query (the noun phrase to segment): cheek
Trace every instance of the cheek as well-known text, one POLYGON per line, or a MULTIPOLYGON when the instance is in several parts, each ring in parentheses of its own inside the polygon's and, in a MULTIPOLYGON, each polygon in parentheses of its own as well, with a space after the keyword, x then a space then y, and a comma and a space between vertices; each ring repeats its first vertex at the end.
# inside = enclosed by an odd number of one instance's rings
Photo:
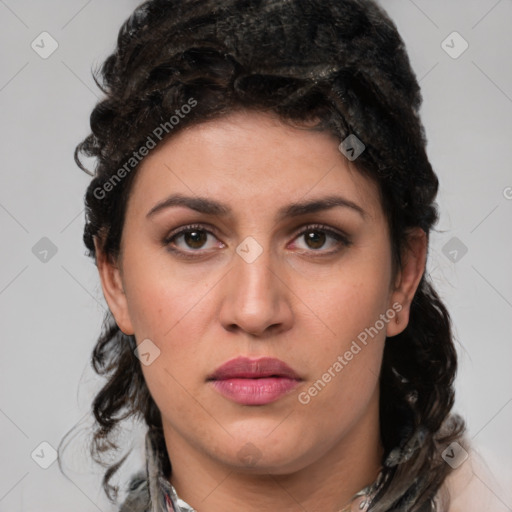
POLYGON ((142 251, 133 257, 127 254, 125 263, 127 270, 126 287, 129 313, 132 320, 137 337, 146 337, 165 345, 178 343, 176 333, 189 328, 187 336, 192 339, 199 328, 199 324, 192 320, 202 316, 204 305, 202 299, 212 286, 208 279, 203 279, 189 271, 181 271, 179 266, 170 264, 168 255, 163 251, 146 255, 142 251))
POLYGON ((204 358, 204 348, 199 341, 204 338, 205 325, 197 319, 205 318, 207 302, 197 300, 205 293, 200 285, 183 284, 179 280, 158 279, 144 281, 144 288, 140 288, 132 305, 136 319, 134 327, 138 341, 148 337, 158 349, 159 355, 151 365, 141 367, 150 393, 161 410, 177 410, 181 414, 197 416, 200 412, 187 390, 192 389, 196 382, 191 383, 191 377, 199 377, 201 369, 199 364, 204 358))
POLYGON ((340 265, 338 269, 317 279, 313 285, 310 281, 302 281, 296 289, 297 296, 303 297, 304 301, 316 318, 315 323, 307 322, 301 328, 310 329, 312 325, 319 325, 318 339, 326 338, 330 340, 331 345, 334 339, 337 350, 341 349, 364 330, 375 324, 381 314, 385 313, 389 299, 389 284, 390 274, 385 264, 369 261, 347 261, 345 265, 340 265))
POLYGON ((386 329, 381 327, 380 315, 386 311, 386 288, 377 282, 355 281, 350 285, 346 282, 343 286, 326 287, 323 294, 314 295, 315 308, 323 322, 315 322, 316 328, 309 327, 309 338, 316 340, 305 359, 308 365, 308 380, 299 391, 298 402, 308 409, 309 418, 324 418, 325 424, 318 426, 333 432, 337 431, 341 426, 348 429, 365 410, 369 402, 378 390, 378 383, 386 334, 386 329), (324 410, 329 410, 330 414, 327 418, 324 410))
POLYGON ((316 303, 312 308, 319 312, 319 318, 323 321, 312 323, 304 322, 302 330, 309 333, 308 339, 316 340, 309 351, 307 359, 312 378, 316 379, 320 378, 329 383, 329 387, 337 387, 347 396, 347 390, 359 389, 362 393, 372 387, 376 377, 379 373, 386 333, 386 323, 379 319, 386 310, 385 293, 361 282, 361 286, 349 287, 336 287, 314 297, 316 303))
POLYGON ((369 404, 378 403, 379 381, 379 371, 382 355, 383 344, 376 341, 372 347, 361 352, 344 365, 339 362, 341 370, 337 372, 337 367, 332 363, 323 374, 319 374, 317 379, 309 383, 308 387, 304 389, 298 399, 297 407, 303 409, 313 432, 318 431, 326 438, 332 438, 348 432, 354 427, 369 410, 369 404))
POLYGON ((339 412, 348 406, 357 408, 360 401, 368 400, 376 387, 382 359, 382 353, 386 336, 386 323, 379 319, 387 312, 389 291, 389 275, 382 261, 355 259, 324 280, 318 280, 313 291, 306 282, 300 293, 307 298, 307 305, 315 314, 314 318, 304 316, 300 323, 301 332, 308 333, 307 338, 313 341, 306 357, 308 368, 308 383, 318 382, 317 387, 301 389, 307 393, 305 400, 321 404, 325 407, 340 407, 339 412))

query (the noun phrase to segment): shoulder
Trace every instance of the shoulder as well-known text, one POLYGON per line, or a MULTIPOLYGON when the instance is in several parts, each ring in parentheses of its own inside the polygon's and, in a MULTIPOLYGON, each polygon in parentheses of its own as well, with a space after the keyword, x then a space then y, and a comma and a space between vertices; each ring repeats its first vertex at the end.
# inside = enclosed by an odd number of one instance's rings
POLYGON ((128 493, 124 501, 119 508, 119 512, 145 512, 149 511, 149 492, 147 478, 145 473, 139 472, 131 477, 128 489, 128 493))
POLYGON ((450 506, 447 512, 510 512, 512 503, 508 503, 511 498, 506 496, 507 492, 499 482, 494 472, 490 470, 483 458, 474 448, 469 448, 467 459, 449 475, 445 482, 444 486, 449 496, 450 506))

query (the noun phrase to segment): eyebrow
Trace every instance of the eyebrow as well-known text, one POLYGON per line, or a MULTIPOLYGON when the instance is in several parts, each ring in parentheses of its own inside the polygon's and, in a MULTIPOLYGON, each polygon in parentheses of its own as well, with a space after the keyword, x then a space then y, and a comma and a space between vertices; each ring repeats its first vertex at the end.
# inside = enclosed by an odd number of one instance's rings
MULTIPOLYGON (((363 208, 349 199, 336 195, 331 195, 308 201, 291 203, 279 209, 276 216, 278 221, 291 217, 296 217, 308 214, 331 209, 335 207, 341 207, 348 208, 358 213, 361 217, 366 218, 367 214, 363 208)), ((173 194, 158 203, 147 213, 146 217, 148 218, 165 209, 178 206, 186 207, 201 213, 218 216, 227 216, 232 213, 231 207, 212 199, 201 197, 195 197, 185 196, 181 194, 173 194)))

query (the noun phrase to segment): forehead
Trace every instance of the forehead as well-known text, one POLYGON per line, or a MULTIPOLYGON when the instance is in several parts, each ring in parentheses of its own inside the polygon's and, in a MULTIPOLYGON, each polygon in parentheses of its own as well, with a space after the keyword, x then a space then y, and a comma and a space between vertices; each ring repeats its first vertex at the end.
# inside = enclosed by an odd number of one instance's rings
POLYGON ((162 199, 164 195, 172 193, 215 197, 239 206, 262 212, 275 210, 284 204, 301 199, 311 199, 328 194, 339 193, 359 204, 373 217, 381 215, 378 186, 358 170, 353 162, 349 162, 338 149, 339 141, 332 133, 286 125, 275 115, 254 111, 238 111, 227 116, 190 126, 172 136, 151 152, 140 164, 131 195, 135 206, 148 205, 162 199))

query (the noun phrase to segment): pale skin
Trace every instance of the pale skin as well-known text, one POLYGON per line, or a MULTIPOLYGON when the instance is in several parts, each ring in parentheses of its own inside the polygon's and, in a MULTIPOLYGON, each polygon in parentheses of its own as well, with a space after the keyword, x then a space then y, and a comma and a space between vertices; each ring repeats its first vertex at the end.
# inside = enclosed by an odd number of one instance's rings
POLYGON ((174 469, 170 479, 180 497, 200 512, 338 511, 362 488, 374 481, 380 469, 382 450, 379 434, 379 375, 384 344, 407 327, 411 302, 425 269, 427 237, 420 228, 412 229, 399 272, 393 276, 389 230, 375 185, 338 151, 339 141, 331 134, 286 126, 276 117, 257 112, 241 111, 222 118, 186 128, 149 154, 138 169, 127 208, 118 262, 105 257, 97 240, 97 260, 104 296, 122 332, 135 335, 138 344, 148 338, 160 349, 160 355, 150 366, 141 366, 150 391, 162 415, 166 445, 174 469), (270 404, 257 406, 238 405, 218 393, 205 380, 219 365, 239 355, 255 358, 269 356, 283 360, 301 376, 300 387, 270 404), (401 305, 397 323, 394 318, 305 406, 297 398, 325 373, 365 328, 371 326, 396 303, 401 305), (212 199, 231 209, 228 215, 198 212, 182 205, 164 208, 148 217, 149 210, 172 194, 212 199), (280 219, 278 212, 292 203, 303 203, 336 194, 357 207, 340 206, 280 219), (261 246, 263 252, 249 264, 235 250, 249 236, 261 246), (180 252, 170 252, 163 242, 173 231, 190 224, 201 225, 189 231, 203 234, 204 238, 182 235, 167 244, 180 252), (249 442, 257 448, 251 462, 239 455, 249 442), (326 229, 346 235, 349 245, 337 241, 326 229), (303 232, 316 234, 318 240, 310 242, 303 232), (188 260, 177 254, 193 255, 188 260))

